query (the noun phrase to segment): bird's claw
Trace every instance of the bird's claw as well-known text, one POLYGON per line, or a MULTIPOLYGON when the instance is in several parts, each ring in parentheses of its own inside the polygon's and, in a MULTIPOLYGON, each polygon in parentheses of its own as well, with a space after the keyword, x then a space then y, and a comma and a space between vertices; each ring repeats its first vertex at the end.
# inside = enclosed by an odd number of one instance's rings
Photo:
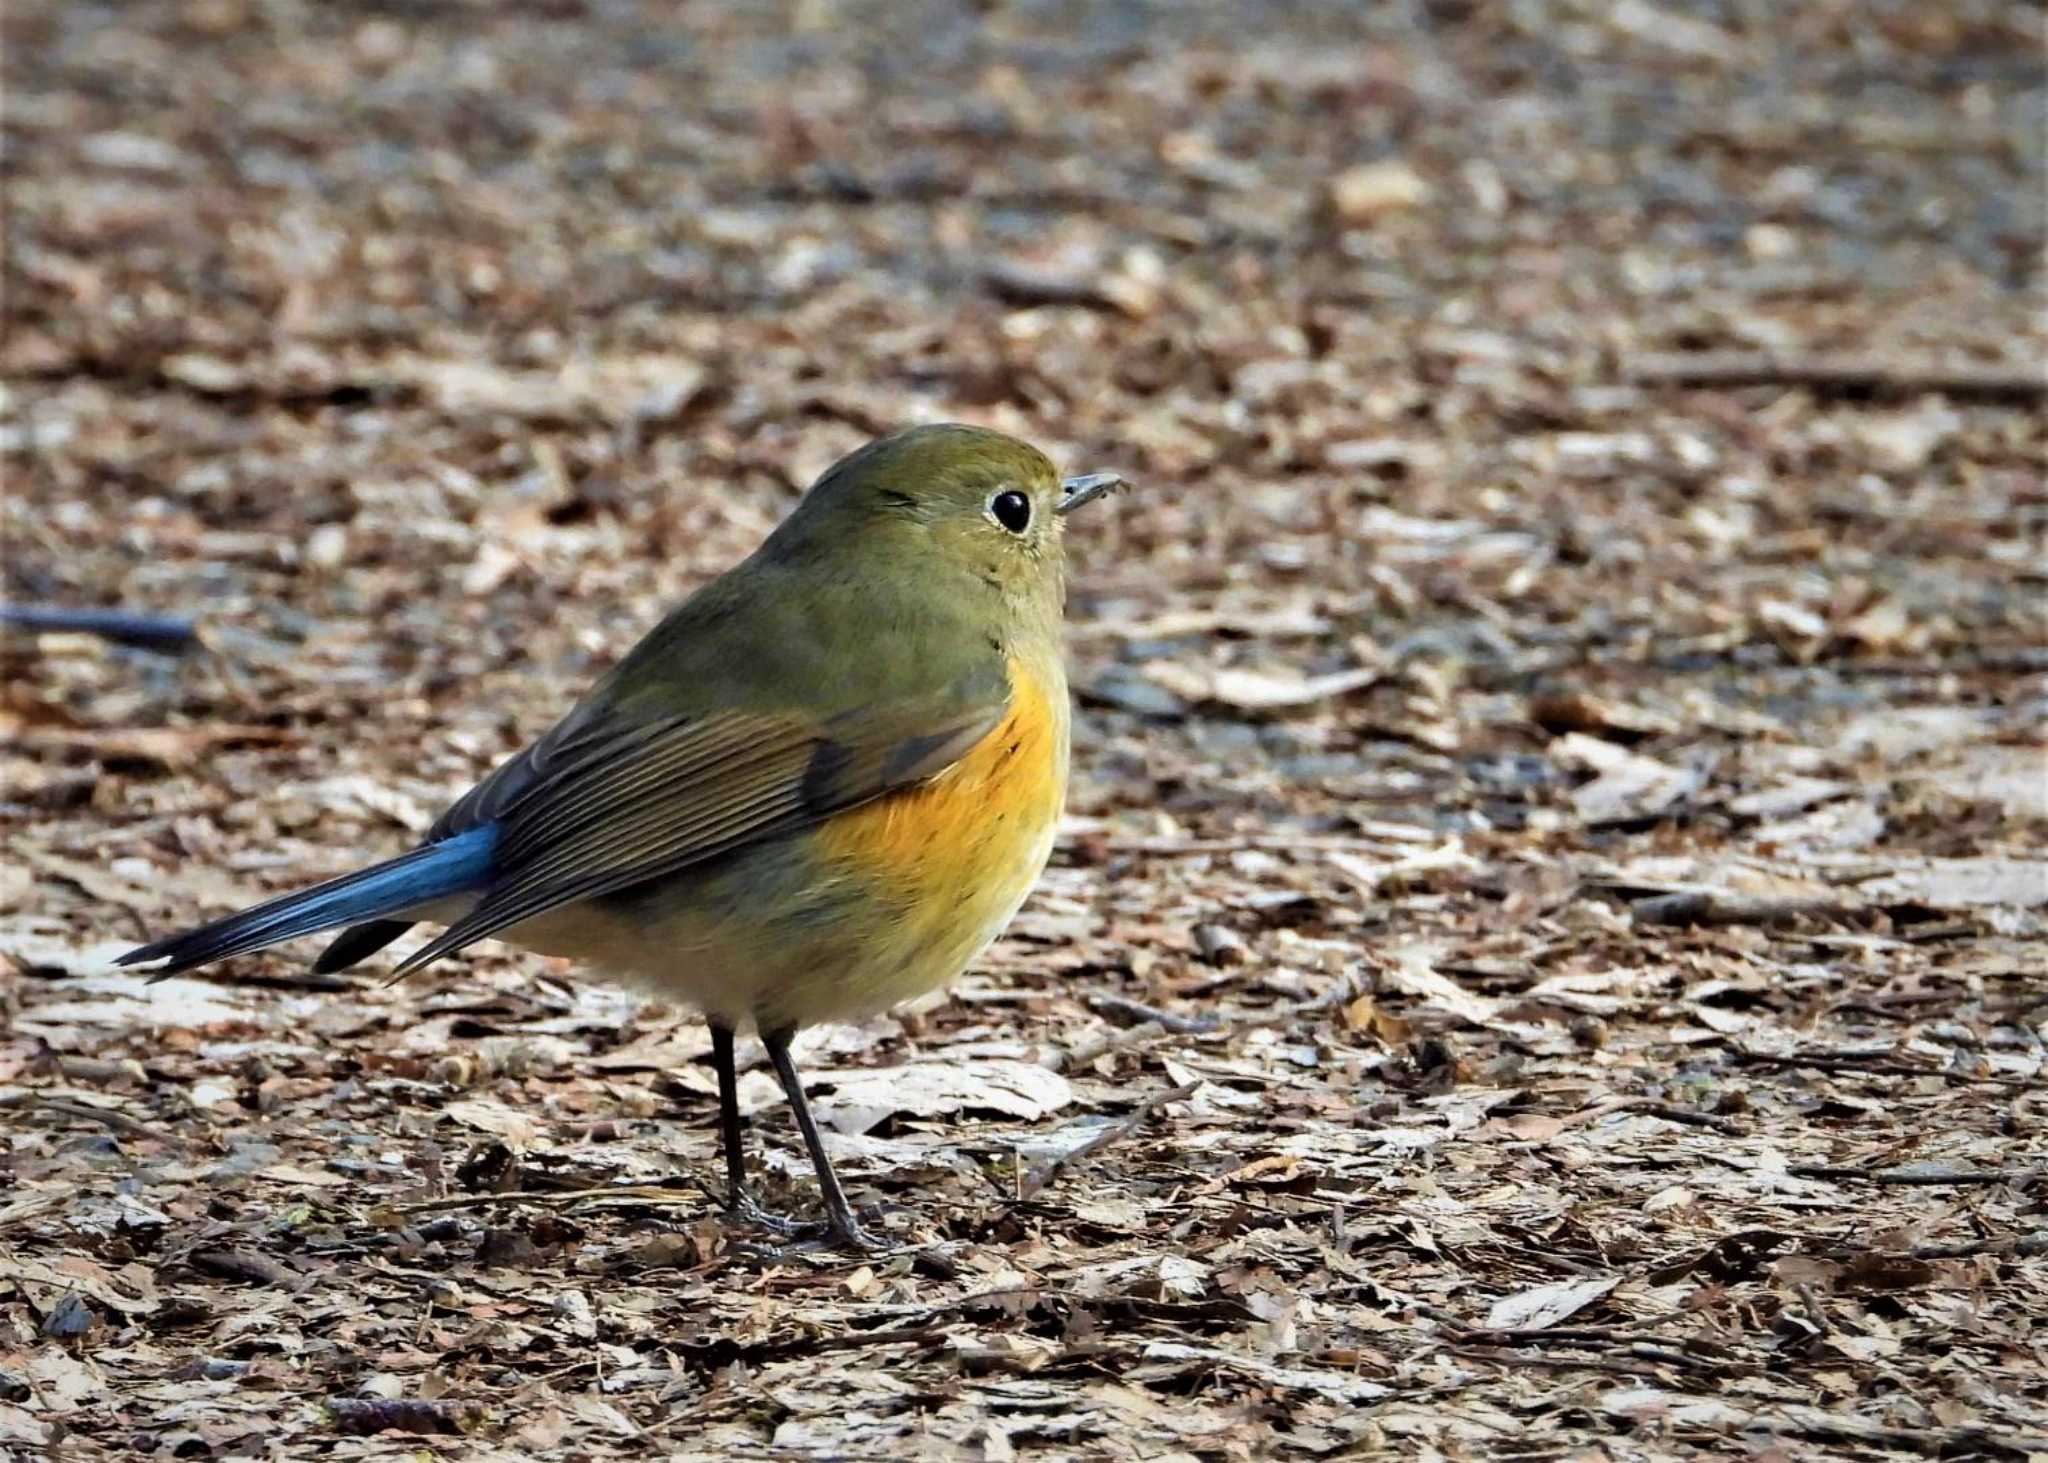
MULTIPOLYGON (((780 1243, 763 1243, 750 1240, 738 1241, 731 1247, 737 1252, 768 1260, 832 1250, 861 1255, 882 1255, 898 1248, 893 1241, 867 1230, 853 1212, 829 1215, 825 1222, 796 1220, 764 1210, 750 1198, 744 1196, 727 1206, 727 1218, 769 1231, 780 1243)), ((876 1217, 897 1205, 880 1205, 870 1211, 870 1217, 876 1217)))
POLYGON ((748 1195, 741 1194, 728 1202, 725 1212, 728 1221, 764 1229, 785 1240, 791 1239, 808 1230, 815 1230, 818 1226, 769 1211, 761 1206, 748 1195))

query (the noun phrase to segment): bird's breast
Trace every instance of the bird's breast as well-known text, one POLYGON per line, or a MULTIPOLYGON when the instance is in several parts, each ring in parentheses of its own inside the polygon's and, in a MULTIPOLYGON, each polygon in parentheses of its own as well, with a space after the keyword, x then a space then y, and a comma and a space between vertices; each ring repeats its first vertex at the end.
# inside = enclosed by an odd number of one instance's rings
POLYGON ((977 915, 1005 922, 1044 867, 1066 791, 1070 713, 1064 677, 1057 664, 1039 667, 1014 657, 1008 665, 1011 693, 1008 712, 998 726, 958 761, 936 777, 832 818, 819 832, 818 851, 916 919, 918 912, 953 910, 956 922, 979 923, 977 915))

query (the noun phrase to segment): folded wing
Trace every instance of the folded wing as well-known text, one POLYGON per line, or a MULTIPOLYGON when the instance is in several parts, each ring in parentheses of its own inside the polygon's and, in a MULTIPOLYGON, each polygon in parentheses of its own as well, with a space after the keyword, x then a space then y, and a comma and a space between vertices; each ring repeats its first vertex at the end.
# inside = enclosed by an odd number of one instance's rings
POLYGON ((499 771, 449 811, 441 835, 485 815, 499 830, 489 885, 469 912, 400 965, 397 975, 550 910, 671 876, 761 840, 792 835, 842 811, 941 774, 1002 722, 1010 691, 999 660, 934 694, 894 699, 839 714, 824 722, 752 711, 681 715, 608 729, 602 717, 574 720, 499 771))

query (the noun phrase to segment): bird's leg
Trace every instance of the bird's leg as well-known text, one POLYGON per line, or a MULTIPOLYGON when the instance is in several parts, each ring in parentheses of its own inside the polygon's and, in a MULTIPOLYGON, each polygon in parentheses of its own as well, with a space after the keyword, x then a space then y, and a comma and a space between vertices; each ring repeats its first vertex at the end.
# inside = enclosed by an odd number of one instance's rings
POLYGON ((721 1145, 724 1153, 727 1182, 727 1212, 730 1217, 760 1225, 786 1237, 798 1230, 795 1222, 762 1209, 746 1192, 743 1127, 737 1099, 737 1072, 734 1056, 734 1033, 732 1028, 714 1020, 707 1022, 712 1039, 713 1059, 719 1083, 721 1145))
POLYGON ((870 1250, 884 1247, 862 1229, 845 1195, 826 1152, 788 1049, 796 1028, 788 1027, 773 1031, 762 1031, 762 1040, 777 1073, 813 1161, 827 1213, 830 1237, 845 1249, 870 1250))

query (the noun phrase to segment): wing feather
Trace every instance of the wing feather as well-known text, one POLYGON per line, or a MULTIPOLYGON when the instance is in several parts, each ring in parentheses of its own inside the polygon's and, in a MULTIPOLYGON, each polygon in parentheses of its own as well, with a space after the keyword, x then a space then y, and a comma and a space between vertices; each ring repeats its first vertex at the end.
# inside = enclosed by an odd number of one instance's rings
POLYGON ((822 724, 797 717, 738 712, 662 719, 606 734, 602 726, 565 724, 563 745, 547 738, 481 783, 443 819, 458 823, 489 812, 502 826, 490 887, 468 913, 398 966, 395 976, 550 910, 672 875, 757 841, 793 833, 849 808, 942 773, 998 725, 1008 709, 1008 680, 998 667, 935 696, 844 713, 822 724))

